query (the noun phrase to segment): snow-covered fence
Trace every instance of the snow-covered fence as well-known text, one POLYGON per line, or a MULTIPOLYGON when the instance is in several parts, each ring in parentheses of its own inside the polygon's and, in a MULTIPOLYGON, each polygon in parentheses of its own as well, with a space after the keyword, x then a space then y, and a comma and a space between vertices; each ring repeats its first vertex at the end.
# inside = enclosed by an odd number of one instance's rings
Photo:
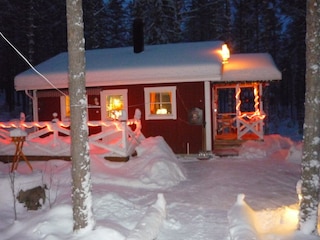
POLYGON ((1 139, 5 139, 9 138, 10 134, 9 136, 9 132, 3 129, 0 129, 0 139, 3 138, 1 139))
POLYGON ((153 205, 149 207, 147 211, 143 217, 137 224, 135 228, 130 232, 126 239, 127 240, 153 240, 157 238, 158 234, 163 223, 166 217, 166 201, 162 193, 159 193, 156 201, 153 205))
POLYGON ((245 196, 244 194, 238 194, 236 203, 231 208, 228 213, 229 225, 229 229, 231 240, 259 240, 259 238, 255 225, 256 220, 255 217, 255 212, 248 206, 244 200, 245 196))
MULTIPOLYGON (((0 144, 1 146, 0 155, 12 155, 14 152, 11 141, 10 132, 12 130, 18 128, 24 129, 28 133, 24 147, 25 155, 63 156, 70 156, 70 122, 63 122, 56 118, 51 121, 41 122, 24 122, 24 119, 8 122, 0 122, 0 144), (35 148, 40 151, 35 152, 35 148)), ((139 110, 136 110, 136 113, 133 119, 126 119, 126 113, 121 120, 101 121, 88 121, 88 127, 100 127, 101 131, 95 134, 89 135, 89 140, 90 148, 99 148, 102 154, 114 155, 124 157, 129 156, 144 137, 141 131, 141 124, 139 110)))

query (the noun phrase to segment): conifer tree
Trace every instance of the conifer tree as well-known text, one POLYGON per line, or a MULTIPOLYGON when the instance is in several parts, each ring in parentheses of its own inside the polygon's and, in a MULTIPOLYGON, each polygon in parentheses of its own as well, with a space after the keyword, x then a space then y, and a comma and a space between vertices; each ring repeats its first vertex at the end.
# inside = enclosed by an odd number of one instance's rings
POLYGON ((190 4, 187 6, 186 21, 186 34, 185 38, 189 41, 196 41, 219 40, 225 40, 230 37, 225 34, 229 32, 228 27, 229 22, 230 24, 229 13, 229 1, 213 0, 192 0, 190 4))
POLYGON ((305 43, 306 23, 306 1, 300 0, 293 0, 289 2, 284 1, 280 6, 283 18, 286 22, 285 29, 281 36, 281 50, 278 52, 282 54, 278 58, 278 65, 284 70, 282 74, 283 75, 282 80, 279 84, 281 88, 281 96, 279 100, 280 104, 284 106, 290 110, 289 115, 293 121, 298 123, 299 128, 299 132, 302 136, 302 129, 304 118, 305 106, 304 104, 305 86, 306 56, 305 58, 306 47, 305 43))
POLYGON ((84 31, 86 42, 86 49, 93 49, 102 48, 106 47, 106 39, 107 31, 106 33, 107 24, 106 13, 106 9, 105 4, 103 0, 83 0, 83 17, 85 25, 84 26, 84 31))
POLYGON ((121 47, 126 46, 128 45, 129 37, 130 36, 128 26, 126 25, 127 21, 125 9, 124 4, 124 0, 110 0, 107 5, 106 21, 107 23, 105 30, 107 34, 107 39, 106 43, 107 47, 121 47))
POLYGON ((239 52, 258 52, 258 43, 260 31, 261 26, 259 26, 259 7, 255 0, 233 0, 233 4, 235 8, 233 27, 234 51, 239 52))
POLYGON ((145 42, 148 44, 158 44, 178 42, 182 39, 181 26, 181 20, 180 16, 181 12, 181 9, 183 5, 181 1, 153 0, 148 0, 146 1, 136 0, 133 6, 133 13, 135 18, 140 18, 144 21, 145 37, 145 42))

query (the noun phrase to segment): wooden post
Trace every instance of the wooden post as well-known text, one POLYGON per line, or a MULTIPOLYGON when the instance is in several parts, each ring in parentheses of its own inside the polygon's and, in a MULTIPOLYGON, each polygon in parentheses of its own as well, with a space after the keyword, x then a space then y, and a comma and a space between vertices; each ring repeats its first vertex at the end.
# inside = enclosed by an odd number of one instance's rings
POLYGON ((31 165, 24 154, 22 150, 25 139, 25 136, 15 136, 17 137, 12 137, 12 140, 16 146, 16 149, 12 164, 11 171, 12 172, 17 169, 19 162, 21 156, 27 164, 31 170, 32 171, 33 169, 31 165))

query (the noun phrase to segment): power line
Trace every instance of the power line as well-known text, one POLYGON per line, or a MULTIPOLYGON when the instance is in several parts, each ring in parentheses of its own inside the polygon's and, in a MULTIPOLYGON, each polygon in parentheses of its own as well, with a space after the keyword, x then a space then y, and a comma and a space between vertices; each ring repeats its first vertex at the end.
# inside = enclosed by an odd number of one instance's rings
POLYGON ((51 86, 56 90, 65 96, 67 95, 59 89, 48 79, 36 69, 35 68, 23 55, 8 39, 4 36, 2 32, 0 32, 1 37, 10 45, 23 60, 30 66, 33 71, 34 71, 41 77, 51 86))

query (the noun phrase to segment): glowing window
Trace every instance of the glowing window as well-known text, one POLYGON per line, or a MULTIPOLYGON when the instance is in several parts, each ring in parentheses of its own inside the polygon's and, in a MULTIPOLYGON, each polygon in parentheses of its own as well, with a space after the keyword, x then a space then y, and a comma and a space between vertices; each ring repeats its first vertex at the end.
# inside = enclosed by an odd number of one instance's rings
POLYGON ((146 88, 144 89, 145 97, 145 115, 147 120, 152 119, 176 119, 176 87, 153 87, 151 88, 146 88))
POLYGON ((61 116, 61 120, 64 121, 69 121, 70 117, 70 97, 68 96, 61 96, 60 99, 61 116))
POLYGON ((102 110, 101 115, 101 119, 119 119, 119 117, 123 115, 122 114, 123 110, 127 111, 127 89, 121 89, 117 90, 105 90, 101 92, 101 106, 102 110))
POLYGON ((121 95, 108 95, 106 98, 106 109, 107 117, 109 118, 118 119, 121 115, 124 108, 124 103, 123 96, 121 95))

